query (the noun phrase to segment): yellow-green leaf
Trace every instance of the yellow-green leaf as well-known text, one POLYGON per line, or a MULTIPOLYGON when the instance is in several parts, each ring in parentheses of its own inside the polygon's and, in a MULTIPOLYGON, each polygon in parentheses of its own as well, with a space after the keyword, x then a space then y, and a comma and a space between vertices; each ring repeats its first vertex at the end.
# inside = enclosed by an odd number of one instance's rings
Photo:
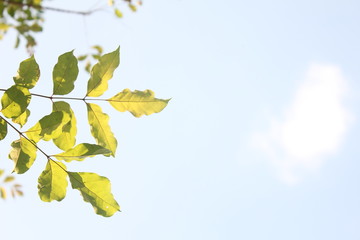
POLYGON ((91 76, 88 82, 87 91, 87 92, 86 96, 95 97, 101 96, 108 88, 108 80, 112 79, 113 73, 118 66, 120 62, 119 56, 120 54, 120 50, 119 46, 116 50, 110 53, 104 55, 100 57, 99 62, 95 64, 91 71, 91 76))
POLYGON ((4 182, 10 182, 15 180, 15 177, 13 176, 7 176, 4 180, 4 182))
POLYGON ((16 85, 28 88, 29 89, 33 88, 36 84, 40 76, 40 70, 38 65, 34 57, 35 56, 33 56, 29 58, 20 63, 20 64, 17 75, 13 78, 16 85))
POLYGON ((114 11, 115 13, 115 14, 118 18, 122 18, 123 16, 122 12, 118 9, 116 7, 114 11))
POLYGON ((21 127, 26 124, 27 121, 30 114, 30 110, 28 109, 26 109, 21 115, 15 118, 12 118, 12 121, 15 123, 19 124, 21 127))
POLYGON ((13 171, 19 174, 20 174, 24 173, 31 167, 34 162, 36 158, 36 152, 37 150, 34 144, 22 137, 20 139, 15 141, 11 144, 12 148, 11 152, 9 154, 9 158, 14 161, 15 166, 13 171))
POLYGON ((53 73, 53 94, 56 95, 64 95, 70 93, 74 88, 74 83, 77 78, 79 70, 78 67, 78 62, 77 58, 73 55, 73 51, 70 51, 59 56, 57 64, 54 66, 53 73))
POLYGON ((0 187, 0 197, 5 200, 7 197, 6 191, 4 187, 0 187))
POLYGON ((5 120, 1 118, 0 119, 0 140, 2 140, 6 137, 7 133, 7 124, 5 120))
POLYGON ((88 157, 92 157, 98 155, 102 155, 109 156, 112 152, 109 150, 99 145, 86 143, 83 143, 76 146, 75 147, 64 152, 59 154, 53 155, 55 157, 59 160, 64 160, 68 162, 75 160, 77 161, 81 161, 88 157))
POLYGON ((66 167, 63 163, 54 161, 49 159, 45 169, 41 174, 38 179, 38 193, 42 201, 46 202, 50 202, 54 200, 59 201, 65 198, 66 194, 66 189, 68 185, 66 167))
POLYGON ((37 123, 31 128, 27 131, 26 130, 26 135, 32 140, 36 142, 37 142, 42 139, 43 140, 48 141, 52 139, 57 138, 62 134, 63 127, 70 121, 70 115, 67 113, 63 111, 55 111, 50 114, 45 116, 37 123))
POLYGON ((97 214, 105 217, 109 217, 118 211, 120 211, 120 207, 114 198, 111 192, 111 186, 110 182, 106 177, 100 176, 94 173, 78 172, 68 172, 72 188, 80 191, 84 201, 89 202, 93 207, 96 213, 97 214))
POLYGON ((77 131, 76 122, 76 117, 69 104, 63 101, 58 101, 60 102, 55 102, 53 105, 53 111, 63 111, 69 114, 70 118, 70 121, 64 125, 62 129, 62 133, 58 137, 53 139, 54 144, 61 149, 65 151, 71 148, 75 145, 76 141, 76 135, 77 131))
POLYGON ((112 132, 108 123, 109 119, 108 115, 102 112, 102 110, 98 105, 94 104, 87 103, 88 120, 90 125, 91 131, 92 134, 96 141, 98 145, 102 146, 105 148, 110 150, 112 156, 115 156, 115 154, 117 146, 117 141, 114 136, 112 132))
POLYGON ((15 118, 19 116, 24 112, 25 112, 29 104, 31 99, 31 95, 28 89, 24 87, 13 85, 15 86, 13 86, 6 90, 1 100, 2 108, 2 113, 8 118, 15 118))
POLYGON ((150 90, 140 91, 136 90, 133 92, 128 89, 126 89, 111 98, 106 100, 118 111, 123 112, 128 111, 132 113, 135 117, 139 117, 143 115, 149 115, 153 113, 157 113, 163 110, 167 105, 170 99, 165 100, 161 99, 154 98, 154 92, 150 90))

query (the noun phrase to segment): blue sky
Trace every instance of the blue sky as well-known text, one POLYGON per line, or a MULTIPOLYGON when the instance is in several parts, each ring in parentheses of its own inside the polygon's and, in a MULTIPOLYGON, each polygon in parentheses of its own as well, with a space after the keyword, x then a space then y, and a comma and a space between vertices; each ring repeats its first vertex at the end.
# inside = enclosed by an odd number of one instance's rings
MULTIPOLYGON (((111 12, 103 11, 86 18, 56 13, 47 13, 44 32, 37 36, 39 45, 36 49, 35 56, 41 68, 41 79, 33 92, 46 94, 52 90, 51 73, 59 55, 74 48, 77 55, 86 52, 91 45, 101 44, 107 53, 121 46, 121 63, 105 96, 110 97, 125 88, 142 90, 152 89, 158 98, 173 98, 162 113, 136 119, 129 113, 119 113, 107 105, 102 105, 103 110, 111 115, 111 125, 119 143, 116 158, 93 158, 80 163, 69 163, 70 170, 96 172, 111 179, 113 192, 123 211, 110 218, 103 218, 95 215, 90 205, 83 202, 77 191, 68 189, 67 197, 60 203, 42 203, 37 195, 37 178, 45 165, 45 159, 39 156, 31 170, 17 179, 24 185, 25 197, 0 203, 0 226, 2 239, 100 239, 235 239, 318 240, 359 239, 360 204, 358 146, 359 127, 358 122, 359 115, 360 39, 358 1, 284 1, 212 1, 159 0, 145 2, 136 14, 124 9, 124 19, 116 19, 111 12)), ((5 86, 10 86, 18 65, 27 55, 23 49, 13 51, 14 35, 10 33, 0 44, 2 81, 5 86)), ((36 118, 51 111, 51 104, 35 98, 30 107, 33 116, 28 127, 35 123, 36 118)), ((77 5, 68 0, 46 2, 51 6, 84 10, 93 5, 91 1, 77 1, 77 5)), ((3 141, 0 164, 10 171, 13 165, 7 158, 11 138, 3 141)), ((72 96, 83 96, 88 75, 81 73, 72 96)), ((84 104, 73 102, 73 107, 79 123, 87 122, 84 104)), ((88 127, 83 124, 77 142, 91 141, 88 127)), ((58 151, 49 144, 41 143, 49 152, 58 151)))

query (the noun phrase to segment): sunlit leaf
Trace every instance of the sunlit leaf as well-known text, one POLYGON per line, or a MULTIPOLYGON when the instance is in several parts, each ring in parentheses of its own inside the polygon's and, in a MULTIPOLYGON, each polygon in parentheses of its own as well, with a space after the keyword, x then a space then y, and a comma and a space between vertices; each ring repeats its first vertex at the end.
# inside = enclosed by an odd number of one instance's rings
POLYGON ((15 166, 13 171, 19 174, 25 173, 30 167, 31 167, 34 162, 36 158, 36 152, 37 150, 33 143, 22 137, 20 139, 15 141, 11 144, 12 148, 11 152, 9 154, 9 158, 14 161, 15 166))
POLYGON ((93 46, 92 47, 92 48, 97 50, 97 51, 100 56, 103 52, 103 48, 99 45, 95 45, 93 46))
POLYGON ((114 198, 111 192, 111 186, 110 182, 106 177, 100 176, 94 173, 78 172, 68 172, 72 188, 80 191, 84 201, 89 202, 93 206, 96 213, 105 217, 109 217, 118 211, 120 211, 120 207, 114 198))
POLYGON ((91 128, 91 132, 97 143, 97 144, 102 146, 107 149, 108 149, 112 152, 111 156, 115 156, 116 149, 117 145, 117 141, 114 136, 112 132, 108 123, 109 119, 108 115, 102 112, 102 110, 98 105, 94 104, 87 103, 88 120, 91 128))
POLYGON ((2 112, 6 118, 15 118, 21 115, 27 108, 29 104, 31 99, 31 95, 28 89, 24 87, 13 85, 15 86, 13 86, 6 90, 1 100, 2 108, 2 112))
POLYGON ((64 160, 68 162, 75 160, 77 161, 81 161, 88 157, 92 157, 98 155, 109 155, 113 152, 99 145, 86 143, 83 143, 76 146, 75 147, 64 152, 59 154, 53 155, 55 157, 59 160, 64 160))
POLYGON ((13 78, 16 85, 28 88, 29 89, 33 88, 36 84, 40 76, 40 70, 38 65, 34 57, 35 56, 33 56, 29 58, 20 63, 19 69, 17 74, 18 75, 13 78))
POLYGON ((2 199, 6 199, 7 197, 6 191, 4 187, 0 187, 0 196, 2 199))
POLYGON ((41 174, 38 179, 38 193, 42 201, 49 202, 54 201, 52 200, 60 201, 65 198, 66 194, 66 189, 68 184, 67 177, 66 166, 60 162, 56 162, 52 160, 48 160, 45 170, 41 174))
POLYGON ((87 57, 87 55, 81 55, 77 57, 78 61, 82 61, 86 59, 87 57))
POLYGON ((52 139, 57 138, 62 134, 63 127, 70 121, 70 117, 69 114, 63 111, 55 111, 39 120, 39 122, 37 123, 31 128, 27 131, 26 130, 26 135, 31 139, 36 142, 37 142, 42 139, 43 140, 48 141, 52 139))
POLYGON ((2 169, 0 169, 0 176, 2 176, 3 175, 5 171, 2 169))
POLYGON ((77 131, 76 122, 76 117, 69 104, 63 101, 58 101, 60 102, 54 102, 53 105, 53 111, 63 111, 69 114, 70 118, 70 121, 63 126, 62 131, 59 137, 53 139, 54 144, 61 149, 65 151, 71 148, 75 145, 76 141, 76 135, 77 131))
POLYGON ((114 11, 115 13, 115 14, 118 18, 122 18, 123 16, 122 12, 118 9, 116 7, 114 11))
POLYGON ((137 7, 135 5, 131 4, 128 5, 130 9, 134 12, 138 11, 137 10, 137 7))
POLYGON ((104 55, 100 57, 99 62, 95 64, 91 71, 91 76, 88 82, 87 91, 87 92, 86 96, 95 97, 101 96, 108 88, 108 81, 112 78, 114 70, 117 68, 120 62, 119 56, 120 52, 119 46, 116 50, 110 53, 104 55))
POLYGON ((25 109, 27 110, 25 111, 19 116, 15 118, 12 118, 12 121, 15 123, 19 124, 21 127, 26 124, 27 121, 30 114, 30 110, 29 109, 25 109))
POLYGON ((10 182, 15 180, 15 177, 13 176, 7 176, 4 180, 4 182, 10 182))
POLYGON ((5 120, 1 118, 0 119, 0 140, 2 140, 6 137, 7 133, 7 124, 5 120))
POLYGON ((166 100, 154 98, 154 92, 150 90, 140 91, 136 90, 132 92, 128 89, 126 89, 111 98, 107 99, 114 108, 121 112, 130 111, 135 117, 139 117, 143 115, 149 115, 153 113, 157 113, 163 110, 167 105, 170 99, 166 100))
POLYGON ((53 94, 56 95, 64 95, 70 93, 74 88, 74 83, 77 78, 79 70, 78 69, 78 63, 77 58, 73 55, 73 51, 70 51, 59 56, 57 64, 54 66, 53 73, 53 94))

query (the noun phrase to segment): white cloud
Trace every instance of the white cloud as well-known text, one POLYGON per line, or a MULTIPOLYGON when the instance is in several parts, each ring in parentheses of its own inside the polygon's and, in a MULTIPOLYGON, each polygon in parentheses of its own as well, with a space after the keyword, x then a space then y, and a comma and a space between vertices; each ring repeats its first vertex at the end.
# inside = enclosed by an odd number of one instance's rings
POLYGON ((320 167, 329 155, 336 153, 340 146, 350 122, 350 115, 343 105, 343 99, 346 93, 347 87, 347 83, 345 79, 342 75, 339 67, 329 65, 313 64, 309 69, 305 80, 296 93, 292 103, 285 112, 281 121, 273 120, 269 130, 264 133, 258 133, 253 136, 254 143, 264 151, 275 165, 279 171, 281 179, 287 183, 292 184, 299 182, 305 175, 312 172, 320 167))

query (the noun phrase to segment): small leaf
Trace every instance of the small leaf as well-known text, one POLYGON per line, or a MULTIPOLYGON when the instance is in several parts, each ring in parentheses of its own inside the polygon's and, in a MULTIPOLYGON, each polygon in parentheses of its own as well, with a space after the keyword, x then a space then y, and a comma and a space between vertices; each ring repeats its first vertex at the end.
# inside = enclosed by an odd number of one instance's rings
POLYGON ((122 12, 118 9, 116 7, 115 9, 114 12, 115 10, 115 14, 118 18, 122 18, 123 16, 122 12))
POLYGON ((71 148, 75 145, 76 141, 76 135, 77 131, 76 122, 76 117, 69 104, 63 101, 61 101, 53 103, 53 111, 63 111, 69 114, 70 118, 70 121, 64 125, 62 129, 62 133, 58 137, 53 139, 54 144, 59 148, 65 151, 71 148))
POLYGON ((55 157, 59 160, 64 160, 68 162, 75 160, 80 161, 81 161, 88 157, 92 157, 98 155, 109 155, 113 152, 101 146, 95 144, 83 143, 76 146, 75 147, 64 152, 59 154, 53 155, 55 157))
POLYGON ((135 5, 131 4, 128 5, 130 9, 134 12, 138 11, 137 10, 137 7, 135 5))
POLYGON ((135 117, 139 117, 143 115, 149 115, 153 113, 157 113, 163 110, 167 105, 170 99, 166 100, 158 99, 154 97, 154 93, 150 90, 140 91, 136 90, 132 92, 128 89, 126 89, 111 98, 106 100, 118 111, 123 112, 128 111, 132 113, 135 117))
POLYGON ((49 159, 45 169, 41 174, 38 179, 38 193, 42 201, 46 202, 50 202, 54 200, 60 201, 65 198, 66 194, 66 189, 68 185, 67 177, 66 166, 60 162, 57 162, 49 159))
POLYGON ((95 45, 93 46, 92 47, 92 48, 97 50, 97 51, 100 56, 103 52, 103 48, 99 45, 95 45))
POLYGON ((15 123, 19 124, 21 127, 26 124, 27 121, 30 114, 30 110, 28 109, 27 108, 25 112, 24 112, 19 116, 15 118, 12 118, 12 121, 15 123))
POLYGON ((23 196, 25 194, 20 190, 15 190, 17 195, 19 196, 23 196))
POLYGON ((81 55, 77 57, 78 61, 82 61, 86 59, 87 57, 87 55, 81 55))
POLYGON ((73 55, 73 51, 71 51, 61 55, 58 59, 58 63, 54 66, 53 73, 53 94, 56 95, 64 95, 70 93, 74 88, 74 83, 77 78, 79 70, 78 67, 78 63, 77 58, 73 55))
POLYGON ((5 120, 1 118, 0 119, 0 140, 2 140, 6 137, 7 133, 7 124, 5 120))
POLYGON ((3 175, 5 171, 2 169, 0 169, 0 176, 2 176, 3 175))
POLYGON ((89 202, 94 208, 96 214, 108 217, 112 216, 115 212, 120 211, 120 207, 114 198, 111 192, 111 186, 110 182, 106 177, 100 176, 94 173, 78 172, 68 172, 72 188, 80 191, 83 197, 84 201, 89 202))
POLYGON ((63 127, 70 121, 70 117, 69 114, 63 111, 55 111, 50 114, 45 116, 41 119, 31 128, 27 131, 26 130, 26 135, 32 140, 36 142, 37 142, 42 139, 46 141, 48 141, 52 139, 57 138, 62 134, 63 127))
POLYGON ((7 176, 4 180, 4 182, 10 182, 15 180, 15 177, 13 176, 7 176))
POLYGON ((100 57, 99 62, 95 64, 91 71, 91 76, 88 82, 87 91, 87 92, 86 96, 95 97, 101 96, 108 88, 108 81, 112 78, 114 70, 118 67, 120 61, 119 56, 119 52, 120 48, 118 47, 115 51, 104 55, 100 57))
POLYGON ((112 132, 108 123, 109 119, 108 115, 102 112, 102 110, 98 105, 94 104, 87 103, 88 119, 91 128, 91 132, 96 141, 98 145, 102 146, 107 149, 108 149, 112 152, 111 156, 115 156, 116 149, 117 145, 117 141, 114 136, 112 132))
POLYGON ((18 140, 14 141, 11 145, 13 148, 9 154, 9 158, 14 161, 15 164, 14 171, 15 172, 19 174, 25 173, 31 167, 34 162, 36 158, 36 152, 37 150, 34 144, 22 137, 18 140))
POLYGON ((35 56, 33 56, 29 58, 20 63, 20 64, 17 76, 13 78, 16 85, 28 88, 29 89, 33 88, 36 84, 40 76, 40 70, 38 65, 34 57, 35 56))
POLYGON ((0 188, 0 197, 5 200, 7 197, 6 191, 5 188, 1 187, 0 188))
POLYGON ((29 104, 31 99, 31 95, 28 89, 24 87, 13 85, 15 86, 13 86, 6 90, 1 100, 2 108, 2 112, 6 118, 15 118, 19 116, 24 112, 25 112, 29 104))

